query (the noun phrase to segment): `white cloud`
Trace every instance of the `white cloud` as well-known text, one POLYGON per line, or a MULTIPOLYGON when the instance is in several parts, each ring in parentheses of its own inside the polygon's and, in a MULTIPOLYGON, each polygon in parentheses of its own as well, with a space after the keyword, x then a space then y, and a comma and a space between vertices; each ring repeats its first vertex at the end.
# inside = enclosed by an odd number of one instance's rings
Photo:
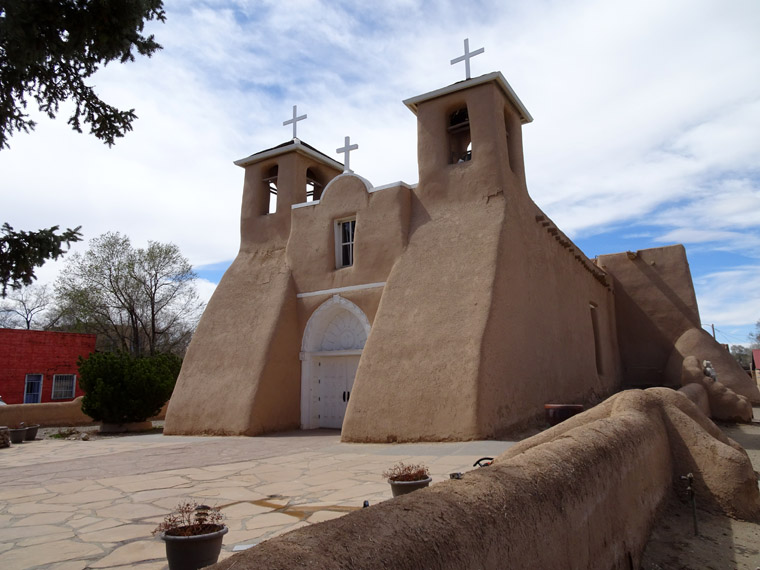
MULTIPOLYGON (((175 242, 196 267, 232 259, 237 252, 243 172, 231 162, 289 139, 290 128, 281 126, 295 104, 310 118, 299 125, 299 137, 331 156, 348 134, 360 149, 351 156, 352 168, 377 186, 397 180, 417 182, 416 120, 401 100, 462 80, 463 65, 450 66, 448 61, 462 53, 464 37, 469 37, 471 49, 486 48, 472 63, 473 76, 500 69, 536 119, 523 130, 529 191, 536 201, 568 234, 589 236, 615 228, 626 234, 629 226, 649 226, 645 233, 666 241, 681 241, 716 250, 757 256, 760 246, 760 82, 755 54, 760 53, 760 3, 750 0, 720 3, 709 0, 638 1, 580 0, 505 3, 501 1, 395 0, 372 5, 320 0, 183 0, 167 3, 167 23, 147 25, 165 50, 127 65, 111 64, 96 76, 97 91, 116 106, 137 109, 135 129, 110 150, 92 137, 71 132, 62 113, 55 122, 42 118, 36 132, 11 138, 12 149, 0 152, 2 219, 19 228, 83 225, 88 239, 107 231, 121 231, 141 246, 149 239, 175 242)), ((727 298, 715 293, 715 314, 733 314, 727 298)), ((726 289, 718 278, 705 280, 699 289, 700 305, 712 286, 726 289)))
POLYGON ((719 323, 723 326, 753 325, 760 320, 760 269, 760 265, 753 266, 741 266, 728 270, 708 274, 695 280, 695 288, 698 294, 700 313, 703 323, 719 323))
POLYGON ((197 291, 200 298, 204 303, 208 303, 216 288, 217 284, 209 281, 205 279, 196 279, 196 285, 197 291))

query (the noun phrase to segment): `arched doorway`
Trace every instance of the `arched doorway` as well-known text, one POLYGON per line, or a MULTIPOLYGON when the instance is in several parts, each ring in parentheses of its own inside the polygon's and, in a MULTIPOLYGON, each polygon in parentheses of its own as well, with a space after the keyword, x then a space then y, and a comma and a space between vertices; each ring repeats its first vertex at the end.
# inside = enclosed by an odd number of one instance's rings
POLYGON ((362 350, 369 334, 370 324, 365 314, 353 303, 336 294, 315 310, 307 323, 302 341, 301 412, 301 429, 330 428, 341 428, 362 350))

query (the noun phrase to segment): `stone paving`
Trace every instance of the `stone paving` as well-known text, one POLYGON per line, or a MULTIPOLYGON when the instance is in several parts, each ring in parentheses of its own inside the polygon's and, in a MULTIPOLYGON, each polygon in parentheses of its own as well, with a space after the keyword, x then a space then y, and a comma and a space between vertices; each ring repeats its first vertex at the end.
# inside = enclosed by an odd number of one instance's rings
POLYGON ((163 542, 150 533, 181 500, 192 500, 221 507, 229 529, 220 559, 272 537, 300 527, 335 518, 360 507, 366 499, 372 504, 391 498, 391 490, 380 474, 397 460, 428 464, 434 482, 446 479, 451 472, 471 470, 474 461, 483 456, 497 456, 513 443, 498 441, 416 444, 341 444, 338 431, 316 430, 253 438, 165 436, 154 434, 82 441, 37 440, 0 450, 0 567, 4 570, 48 569, 69 570, 116 568, 167 569, 163 542))

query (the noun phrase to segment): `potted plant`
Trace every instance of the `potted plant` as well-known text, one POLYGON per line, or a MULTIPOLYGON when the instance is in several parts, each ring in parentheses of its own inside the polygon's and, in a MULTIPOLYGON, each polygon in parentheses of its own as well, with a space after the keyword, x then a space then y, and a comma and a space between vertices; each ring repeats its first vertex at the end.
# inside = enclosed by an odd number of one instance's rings
POLYGON ((418 489, 423 488, 428 486, 432 480, 430 476, 428 467, 422 464, 407 464, 399 462, 383 473, 383 477, 387 479, 391 487, 393 497, 409 493, 418 489))
POLYGON ((25 429, 26 430, 25 435, 25 441, 32 441, 36 439, 40 425, 41 424, 34 424, 32 425, 27 425, 25 429))
POLYGON ((18 444, 23 443, 26 437, 26 427, 23 421, 18 424, 10 427, 9 431, 11 443, 18 444))
POLYGON ((165 542, 167 558, 170 570, 193 570, 214 564, 218 561, 224 534, 228 533, 228 528, 223 524, 224 516, 218 508, 205 505, 200 505, 194 502, 182 502, 177 507, 175 511, 167 515, 153 532, 154 535, 158 534, 165 542))

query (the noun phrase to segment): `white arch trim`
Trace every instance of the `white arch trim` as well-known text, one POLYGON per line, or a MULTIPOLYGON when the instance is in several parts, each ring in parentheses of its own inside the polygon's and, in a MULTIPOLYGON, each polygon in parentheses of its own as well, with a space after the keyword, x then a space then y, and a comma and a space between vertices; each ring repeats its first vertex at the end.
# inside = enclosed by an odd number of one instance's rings
POLYGON ((373 190, 373 186, 367 179, 352 172, 344 172, 331 180, 324 188, 320 199, 324 200, 326 194, 333 184, 338 180, 342 178, 351 177, 355 178, 361 181, 365 187, 365 190, 370 194, 373 190))
MULTIPOLYGON (((370 328, 370 324, 364 312, 355 304, 339 295, 335 294, 316 309, 309 319, 305 328, 301 348, 303 353, 319 352, 321 349, 323 337, 336 314, 342 311, 347 311, 357 319, 363 330, 365 340, 369 336, 370 328)), ((350 347, 354 349, 359 348, 364 348, 363 347, 350 347)))

